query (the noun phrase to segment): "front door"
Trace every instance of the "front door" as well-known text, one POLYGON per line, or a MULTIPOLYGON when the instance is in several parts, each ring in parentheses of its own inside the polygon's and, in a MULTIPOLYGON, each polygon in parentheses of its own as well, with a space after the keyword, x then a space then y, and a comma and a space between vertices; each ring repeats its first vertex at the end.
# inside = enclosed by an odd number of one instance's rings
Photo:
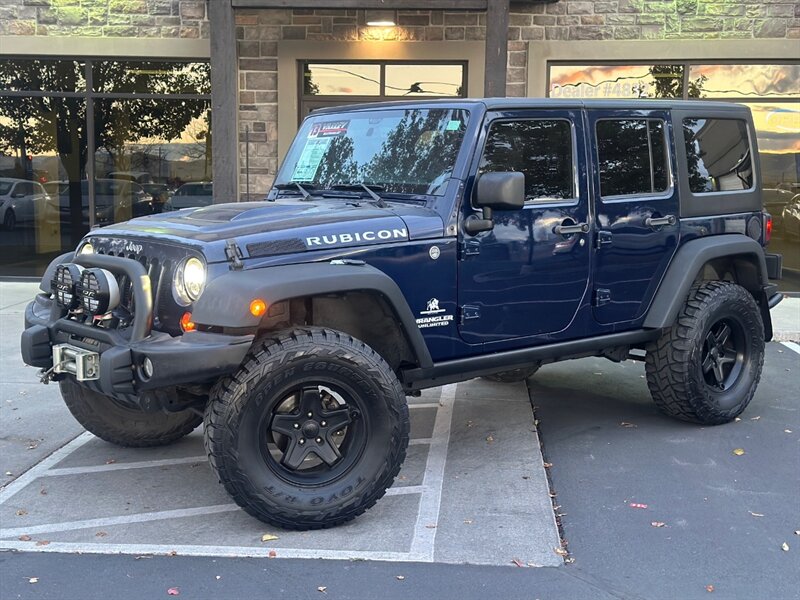
POLYGON ((677 247, 678 239, 678 195, 673 182, 674 163, 670 132, 670 120, 667 112, 651 110, 591 110, 587 112, 594 157, 593 193, 597 234, 593 265, 593 312, 595 320, 603 324, 631 324, 643 316, 677 247))
MULTIPOLYGON (((585 294, 589 278, 591 248, 587 234, 580 230, 589 224, 588 195, 584 165, 585 149, 580 110, 519 110, 489 114, 483 133, 484 148, 477 165, 478 175, 485 172, 514 171, 525 173, 526 203, 522 210, 493 212, 494 229, 471 237, 462 233, 459 272, 460 335, 467 343, 483 343, 550 334, 565 330, 571 323, 585 294)), ((462 213, 468 219, 480 217, 466 197, 462 213)))

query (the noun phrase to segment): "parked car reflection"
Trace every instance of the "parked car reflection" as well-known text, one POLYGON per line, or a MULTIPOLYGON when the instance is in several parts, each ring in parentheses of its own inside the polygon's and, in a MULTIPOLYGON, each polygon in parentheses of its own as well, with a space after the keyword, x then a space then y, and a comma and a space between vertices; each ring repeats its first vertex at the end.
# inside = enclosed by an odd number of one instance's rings
POLYGON ((0 222, 5 230, 11 231, 20 226, 32 225, 38 219, 51 219, 54 215, 48 214, 55 209, 51 205, 51 199, 42 184, 37 182, 14 178, 0 178, 0 222))
MULTIPOLYGON (((96 179, 95 184, 95 225, 102 226, 154 213, 153 197, 145 191, 141 185, 130 181, 114 179, 96 179)), ((70 181, 59 181, 46 184, 51 193, 58 194, 60 218, 62 225, 68 227, 71 222, 70 181)), ((89 228, 89 204, 88 181, 84 180, 80 182, 81 188, 81 222, 83 226, 89 228)))
POLYGON ((784 206, 782 213, 782 231, 784 236, 790 239, 795 240, 800 239, 800 194, 796 194, 791 201, 784 206))
POLYGON ((172 211, 192 207, 209 206, 213 200, 213 186, 212 182, 196 182, 183 184, 168 201, 164 204, 163 211, 172 211))

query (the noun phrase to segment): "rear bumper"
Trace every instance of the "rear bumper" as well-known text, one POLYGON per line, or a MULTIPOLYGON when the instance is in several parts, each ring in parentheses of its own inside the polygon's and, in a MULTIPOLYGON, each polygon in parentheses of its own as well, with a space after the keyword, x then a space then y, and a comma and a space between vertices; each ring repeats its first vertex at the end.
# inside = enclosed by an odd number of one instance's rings
POLYGON ((188 332, 176 338, 165 333, 153 331, 144 339, 130 342, 121 332, 86 325, 63 317, 47 295, 41 293, 27 307, 25 313, 25 327, 21 340, 22 360, 27 364, 45 369, 52 367, 52 345, 57 344, 68 344, 98 353, 100 357, 100 379, 80 384, 110 396, 134 403, 143 392, 180 385, 201 384, 234 372, 241 364, 254 339, 253 335, 227 335, 203 332, 188 332), (153 375, 147 378, 142 367, 146 357, 153 363, 153 375))
POLYGON ((775 254, 765 253, 767 272, 769 279, 774 280, 780 280, 782 277, 782 254, 775 254))

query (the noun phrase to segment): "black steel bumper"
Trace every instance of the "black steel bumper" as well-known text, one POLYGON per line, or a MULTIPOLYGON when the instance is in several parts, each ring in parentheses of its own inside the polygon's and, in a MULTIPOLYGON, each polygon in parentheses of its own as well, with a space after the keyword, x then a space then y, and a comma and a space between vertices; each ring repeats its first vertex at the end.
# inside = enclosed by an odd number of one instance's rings
POLYGON ((767 268, 767 273, 770 280, 780 280, 782 277, 782 255, 780 254, 765 253, 765 257, 767 268))
MULTIPOLYGON (((143 300, 136 305, 147 308, 137 315, 132 327, 122 330, 103 329, 68 319, 48 294, 39 294, 27 307, 25 313, 25 329, 21 338, 21 353, 25 364, 45 369, 52 367, 52 346, 58 344, 67 344, 100 354, 100 379, 80 382, 86 387, 130 403, 138 404, 145 392, 183 385, 200 384, 234 372, 241 364, 253 341, 255 335, 228 335, 206 332, 189 332, 177 337, 151 330, 152 316, 152 304, 143 300), (153 373, 148 378, 142 365, 147 357, 153 363, 153 373)), ((81 257, 74 260, 89 266, 97 266, 124 273, 141 266, 137 262, 116 257, 100 256, 81 257)), ((139 290, 139 295, 146 290, 144 281, 139 290)), ((146 277, 142 268, 142 273, 129 273, 146 277)))

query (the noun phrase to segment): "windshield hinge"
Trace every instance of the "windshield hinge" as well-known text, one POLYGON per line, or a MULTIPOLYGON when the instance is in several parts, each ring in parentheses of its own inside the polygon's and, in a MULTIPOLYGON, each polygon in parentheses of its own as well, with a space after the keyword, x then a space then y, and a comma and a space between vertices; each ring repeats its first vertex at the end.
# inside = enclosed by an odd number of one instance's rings
POLYGON ((241 250, 234 240, 226 240, 225 254, 226 258, 231 265, 231 270, 241 270, 244 266, 242 262, 243 254, 241 250))
POLYGON ((466 321, 476 319, 480 319, 481 315, 481 311, 478 306, 468 305, 463 305, 461 308, 459 321, 460 325, 464 325, 466 321))
POLYGON ((480 241, 476 240, 462 240, 459 246, 459 259, 463 260, 471 256, 475 256, 480 254, 481 246, 480 241))

